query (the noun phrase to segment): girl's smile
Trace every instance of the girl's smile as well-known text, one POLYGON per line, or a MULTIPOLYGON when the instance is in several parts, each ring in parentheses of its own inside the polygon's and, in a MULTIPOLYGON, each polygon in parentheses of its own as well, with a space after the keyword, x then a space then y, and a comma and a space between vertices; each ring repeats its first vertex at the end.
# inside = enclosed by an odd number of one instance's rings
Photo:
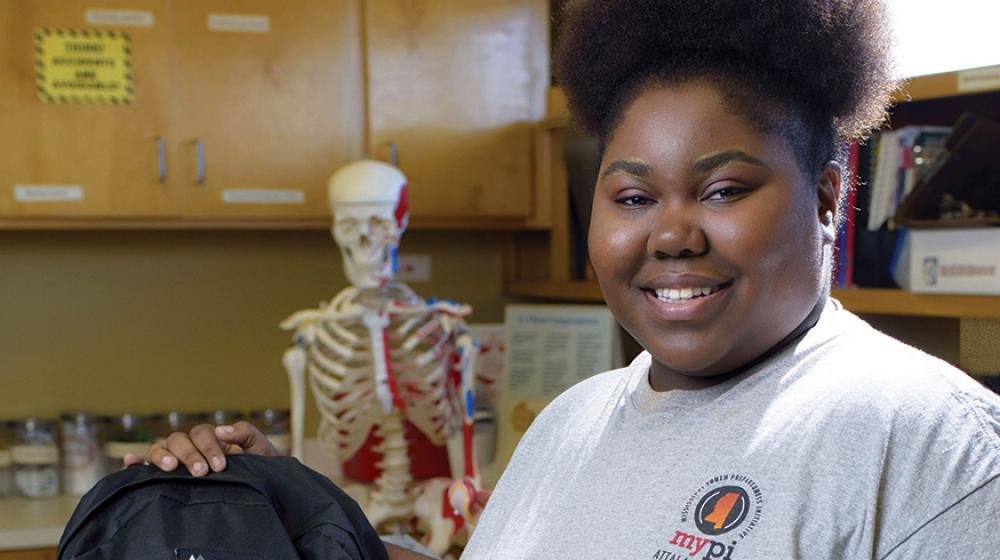
POLYGON ((702 277, 685 274, 664 277, 661 281, 652 284, 665 287, 641 288, 651 301, 652 311, 667 321, 696 321, 705 319, 715 313, 725 305, 725 298, 731 282, 718 282, 702 277))

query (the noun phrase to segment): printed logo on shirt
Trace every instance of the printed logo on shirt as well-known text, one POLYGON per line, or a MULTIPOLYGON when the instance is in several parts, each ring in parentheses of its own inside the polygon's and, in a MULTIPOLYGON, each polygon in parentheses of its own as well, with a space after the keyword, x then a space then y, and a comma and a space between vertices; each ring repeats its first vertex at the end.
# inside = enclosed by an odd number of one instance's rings
POLYGON ((710 478, 697 489, 686 502, 680 514, 680 525, 671 530, 665 537, 666 544, 652 555, 653 560, 738 560, 737 548, 742 541, 750 536, 761 518, 763 501, 759 486, 747 476, 738 474, 725 474, 710 478))
POLYGON ((712 490, 703 496, 696 507, 694 518, 696 525, 701 532, 707 535, 715 536, 724 534, 738 527, 746 518, 750 510, 750 501, 747 492, 739 486, 724 486, 712 490))

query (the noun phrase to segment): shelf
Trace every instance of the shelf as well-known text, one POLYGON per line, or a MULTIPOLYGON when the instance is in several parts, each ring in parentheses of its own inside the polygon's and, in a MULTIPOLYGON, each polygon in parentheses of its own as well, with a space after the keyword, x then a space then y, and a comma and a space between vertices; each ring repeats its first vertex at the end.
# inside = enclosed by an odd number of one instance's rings
POLYGON ((7 550, 51 547, 55 547, 58 543, 64 527, 80 499, 78 496, 62 495, 56 497, 43 499, 13 498, 0 498, 0 551, 7 550))
MULTIPOLYGON (((1000 296, 987 296, 932 294, 919 294, 893 289, 857 289, 834 290, 832 295, 850 311, 861 314, 872 314, 950 318, 973 318, 1000 319, 1000 296)), ((509 294, 521 297, 559 301, 592 302, 604 302, 599 286, 595 282, 573 281, 566 283, 537 281, 512 283, 509 294)))
MULTIPOLYGON (((46 231, 145 230, 167 231, 180 230, 212 231, 219 230, 279 231, 284 230, 320 231, 330 230, 331 219, 193 219, 189 218, 167 219, 79 218, 63 218, 47 219, 2 217, 0 221, 0 231, 34 230, 46 231)), ((412 217, 408 227, 413 230, 520 230, 543 229, 527 218, 456 218, 412 217)))
POLYGON ((839 300, 848 309, 855 313, 952 318, 973 318, 1000 319, 1000 296, 987 296, 940 294, 920 294, 894 289, 874 289, 856 288, 850 289, 833 290, 833 297, 839 300))
POLYGON ((910 78, 903 85, 893 96, 894 103, 932 99, 988 92, 1000 89, 1000 65, 996 65, 928 75, 910 78))

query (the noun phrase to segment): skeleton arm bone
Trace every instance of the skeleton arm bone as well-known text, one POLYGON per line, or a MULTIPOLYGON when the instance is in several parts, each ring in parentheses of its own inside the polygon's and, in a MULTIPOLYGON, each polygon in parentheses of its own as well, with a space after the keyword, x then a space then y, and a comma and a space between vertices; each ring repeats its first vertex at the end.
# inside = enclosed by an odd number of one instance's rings
POLYGON ((302 449, 305 403, 305 374, 307 359, 305 351, 300 346, 293 346, 286 351, 283 357, 283 364, 289 377, 291 398, 291 431, 292 435, 291 450, 293 456, 302 460, 302 449))
POLYGON ((470 335, 466 333, 459 336, 456 343, 460 358, 459 366, 460 372, 460 395, 462 411, 462 438, 464 477, 452 484, 448 491, 448 502, 457 512, 461 513, 470 532, 474 527, 474 521, 471 512, 471 506, 474 502, 480 486, 480 475, 473 442, 474 384, 475 361, 479 351, 479 343, 470 335))

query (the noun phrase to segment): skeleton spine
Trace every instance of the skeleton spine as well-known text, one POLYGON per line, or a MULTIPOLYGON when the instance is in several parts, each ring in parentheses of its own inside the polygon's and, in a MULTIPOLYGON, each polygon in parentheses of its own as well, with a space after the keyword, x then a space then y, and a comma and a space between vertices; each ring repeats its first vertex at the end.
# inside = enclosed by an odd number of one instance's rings
POLYGON ((412 479, 410 472, 410 464, 405 437, 404 426, 400 415, 394 412, 384 416, 378 430, 382 440, 378 450, 384 455, 379 465, 382 473, 376 481, 375 500, 383 503, 388 509, 387 520, 407 519, 413 515, 413 503, 408 494, 408 490, 412 479))

